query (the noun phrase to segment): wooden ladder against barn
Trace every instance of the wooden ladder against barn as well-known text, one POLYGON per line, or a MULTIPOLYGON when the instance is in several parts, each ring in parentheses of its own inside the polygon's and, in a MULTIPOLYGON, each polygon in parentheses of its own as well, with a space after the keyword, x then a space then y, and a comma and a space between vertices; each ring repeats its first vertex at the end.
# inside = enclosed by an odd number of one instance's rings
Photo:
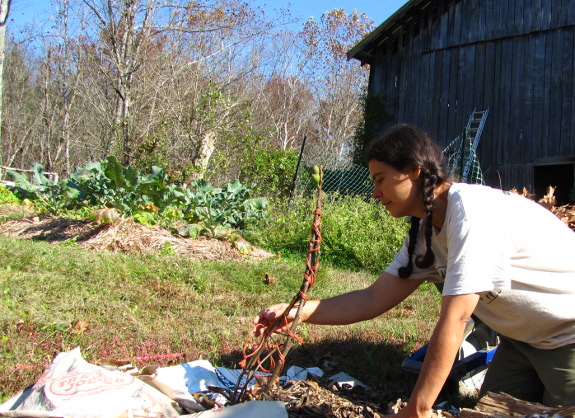
POLYGON ((461 162, 465 162, 461 172, 461 177, 463 181, 468 181, 469 172, 473 165, 474 159, 470 158, 470 154, 475 154, 487 117, 489 113, 489 108, 481 111, 474 109, 470 116, 465 129, 465 139, 464 144, 468 145, 467 149, 464 150, 464 155, 461 162))

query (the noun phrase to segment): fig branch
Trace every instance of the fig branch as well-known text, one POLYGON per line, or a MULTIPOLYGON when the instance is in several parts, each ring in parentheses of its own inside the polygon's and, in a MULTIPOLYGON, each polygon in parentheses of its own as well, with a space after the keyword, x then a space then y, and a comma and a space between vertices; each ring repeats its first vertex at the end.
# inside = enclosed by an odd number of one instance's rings
POLYGON ((244 360, 240 363, 242 370, 234 389, 232 403, 240 402, 245 396, 249 382, 255 377, 258 371, 269 372, 273 369, 272 374, 262 386, 263 393, 267 394, 277 383, 287 355, 295 339, 302 340, 296 334, 297 328, 300 322, 302 310, 307 300, 307 293, 314 285, 319 264, 321 237, 321 217, 323 172, 321 167, 313 166, 311 174, 317 188, 317 194, 316 205, 306 259, 306 268, 303 281, 299 290, 282 314, 269 326, 265 327, 262 331, 261 339, 254 352, 248 355, 244 353, 244 360), (296 310, 294 319, 287 333, 283 344, 268 344, 278 328, 287 323, 287 316, 295 306, 296 310), (271 370, 266 370, 262 364, 269 360, 271 370), (240 388, 244 376, 246 378, 244 385, 240 388))

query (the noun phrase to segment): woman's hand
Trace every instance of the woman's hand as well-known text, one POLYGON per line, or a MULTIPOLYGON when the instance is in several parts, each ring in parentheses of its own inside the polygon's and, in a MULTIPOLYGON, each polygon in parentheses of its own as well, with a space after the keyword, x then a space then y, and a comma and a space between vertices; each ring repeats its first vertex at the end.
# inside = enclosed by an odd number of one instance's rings
MULTIPOLYGON (((274 324, 280 316, 282 316, 289 305, 286 303, 280 303, 269 307, 260 311, 256 317, 252 321, 256 327, 254 332, 256 336, 260 336, 264 330, 274 324)), ((290 311, 281 325, 276 328, 275 332, 286 332, 291 326, 294 320, 297 309, 297 305, 290 310, 290 311)))

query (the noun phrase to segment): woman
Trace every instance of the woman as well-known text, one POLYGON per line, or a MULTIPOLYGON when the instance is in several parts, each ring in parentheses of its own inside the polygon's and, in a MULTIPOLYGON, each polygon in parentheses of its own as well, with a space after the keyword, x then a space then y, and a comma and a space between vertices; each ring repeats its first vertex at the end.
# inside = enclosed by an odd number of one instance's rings
MULTIPOLYGON (((379 200, 394 218, 411 216, 411 228, 403 246, 391 264, 370 287, 322 300, 307 301, 302 313, 302 321, 317 324, 348 324, 373 318, 391 309, 407 297, 425 280, 443 284, 440 316, 430 341, 423 366, 407 406, 399 412, 400 416, 430 416, 431 409, 449 374, 462 341, 466 325, 473 312, 481 321, 500 334, 501 342, 486 375, 481 392, 503 392, 528 401, 536 401, 551 406, 570 406, 575 404, 575 234, 549 211, 524 197, 483 186, 448 182, 445 174, 441 149, 423 132, 408 125, 398 125, 385 133, 371 144, 366 154, 374 187, 372 197, 379 200)), ((263 310, 253 322, 267 324, 284 311, 286 304, 279 304, 263 310)), ((293 319, 294 309, 288 319, 293 319)))

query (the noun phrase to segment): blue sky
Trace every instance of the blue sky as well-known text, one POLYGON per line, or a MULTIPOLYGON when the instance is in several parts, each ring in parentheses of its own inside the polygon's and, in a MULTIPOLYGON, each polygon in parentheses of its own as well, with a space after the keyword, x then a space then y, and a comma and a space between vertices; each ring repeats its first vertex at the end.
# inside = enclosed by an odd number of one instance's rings
POLYGON ((376 27, 380 24, 407 2, 407 0, 290 0, 253 0, 255 4, 262 5, 266 4, 266 9, 272 10, 277 7, 291 5, 291 9, 295 17, 300 18, 304 21, 308 20, 312 16, 317 20, 326 11, 330 11, 336 8, 342 8, 349 13, 356 9, 360 13, 364 13, 374 21, 376 27))
MULTIPOLYGON (((407 2, 407 0, 293 0, 289 1, 285 0, 251 0, 257 5, 265 5, 266 8, 272 15, 275 8, 290 5, 294 17, 306 20, 311 16, 317 19, 326 11, 330 11, 336 8, 343 8, 347 13, 352 12, 355 8, 360 13, 364 13, 374 21, 376 27, 380 24, 407 2)), ((51 0, 12 0, 11 23, 15 25, 22 25, 28 22, 42 22, 49 13, 51 8, 51 0)))

